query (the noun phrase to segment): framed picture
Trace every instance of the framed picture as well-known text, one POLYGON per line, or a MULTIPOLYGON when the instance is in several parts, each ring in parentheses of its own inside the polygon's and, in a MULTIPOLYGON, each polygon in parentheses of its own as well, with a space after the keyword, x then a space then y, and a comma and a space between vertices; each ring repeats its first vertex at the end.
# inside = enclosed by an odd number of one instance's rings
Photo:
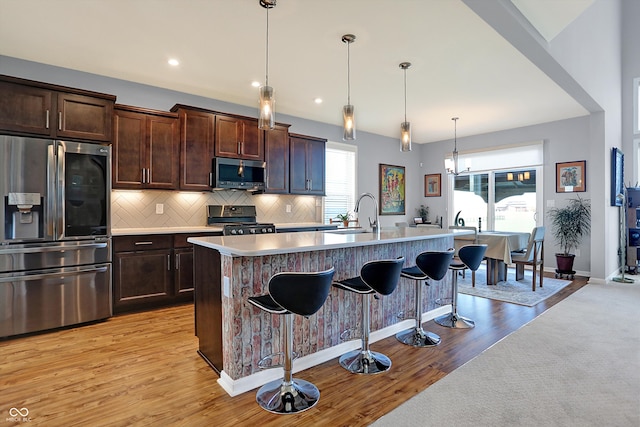
POLYGON ((441 197, 441 174, 430 174, 424 176, 424 197, 441 197))
POLYGON ((624 198, 624 155, 620 149, 615 147, 612 149, 611 178, 611 206, 623 206, 624 198), (621 194, 621 198, 617 196, 621 194))
POLYGON ((379 198, 380 202, 379 211, 380 215, 405 215, 405 167, 382 164, 379 164, 379 198))
POLYGON ((581 161, 556 163, 556 193, 577 192, 586 192, 586 161, 581 161))

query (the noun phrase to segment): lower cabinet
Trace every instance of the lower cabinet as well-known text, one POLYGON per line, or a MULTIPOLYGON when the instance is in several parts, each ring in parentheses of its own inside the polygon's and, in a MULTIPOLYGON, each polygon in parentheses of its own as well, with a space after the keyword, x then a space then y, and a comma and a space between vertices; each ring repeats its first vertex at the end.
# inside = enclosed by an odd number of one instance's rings
MULTIPOLYGON (((129 311, 147 309, 174 304, 193 301, 193 246, 187 242, 187 238, 197 234, 161 234, 157 235, 127 236, 117 236, 113 238, 114 261, 113 272, 114 276, 113 307, 114 313, 120 313, 129 311)), ((196 235, 213 235, 216 233, 199 233, 196 235)))

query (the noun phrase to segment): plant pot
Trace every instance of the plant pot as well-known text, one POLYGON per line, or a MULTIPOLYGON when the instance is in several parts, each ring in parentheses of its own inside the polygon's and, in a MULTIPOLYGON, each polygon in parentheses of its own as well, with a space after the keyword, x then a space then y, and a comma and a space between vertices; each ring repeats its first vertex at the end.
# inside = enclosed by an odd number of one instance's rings
POLYGON ((349 226, 349 221, 347 220, 348 221, 343 221, 343 226, 346 228, 350 227, 349 226))
POLYGON ((561 253, 556 253, 556 259, 558 271, 565 272, 573 272, 573 267, 575 256, 574 254, 570 254, 566 255, 561 253))

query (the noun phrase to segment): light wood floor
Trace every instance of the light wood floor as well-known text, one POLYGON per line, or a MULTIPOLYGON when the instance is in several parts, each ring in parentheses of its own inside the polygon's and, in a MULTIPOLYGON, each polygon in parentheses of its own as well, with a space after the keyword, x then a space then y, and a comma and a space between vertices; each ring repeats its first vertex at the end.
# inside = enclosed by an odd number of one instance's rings
POLYGON ((216 382, 218 377, 196 353, 197 341, 193 334, 193 307, 188 305, 118 316, 96 324, 0 341, 0 423, 6 423, 11 408, 28 408, 30 421, 19 425, 74 426, 271 426, 290 425, 365 426, 429 386, 586 284, 586 278, 577 278, 570 286, 532 308, 464 295, 460 296, 459 312, 476 320, 476 328, 469 330, 453 330, 428 322, 424 328, 440 334, 444 342, 436 348, 418 349, 399 344, 393 336, 372 344, 372 349, 388 355, 394 364, 389 372, 373 376, 359 376, 348 373, 333 360, 294 375, 315 383, 321 391, 321 399, 315 407, 301 414, 278 416, 267 412, 256 406, 254 390, 231 399, 216 382))

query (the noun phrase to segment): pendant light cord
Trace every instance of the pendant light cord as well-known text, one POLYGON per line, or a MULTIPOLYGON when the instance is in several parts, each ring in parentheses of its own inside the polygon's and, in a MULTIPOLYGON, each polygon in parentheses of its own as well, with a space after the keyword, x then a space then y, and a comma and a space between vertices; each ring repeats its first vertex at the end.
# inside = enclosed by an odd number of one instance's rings
POLYGON ((347 60, 348 66, 348 100, 347 104, 349 105, 351 104, 350 99, 350 46, 351 42, 349 41, 347 42, 348 52, 348 62, 347 60))
POLYGON ((266 61, 265 82, 265 86, 269 86, 268 82, 269 60, 269 7, 266 7, 267 14, 266 15, 266 61))
POLYGON ((407 101, 406 82, 406 68, 403 69, 404 73, 404 121, 407 122, 406 114, 407 108, 407 101))

